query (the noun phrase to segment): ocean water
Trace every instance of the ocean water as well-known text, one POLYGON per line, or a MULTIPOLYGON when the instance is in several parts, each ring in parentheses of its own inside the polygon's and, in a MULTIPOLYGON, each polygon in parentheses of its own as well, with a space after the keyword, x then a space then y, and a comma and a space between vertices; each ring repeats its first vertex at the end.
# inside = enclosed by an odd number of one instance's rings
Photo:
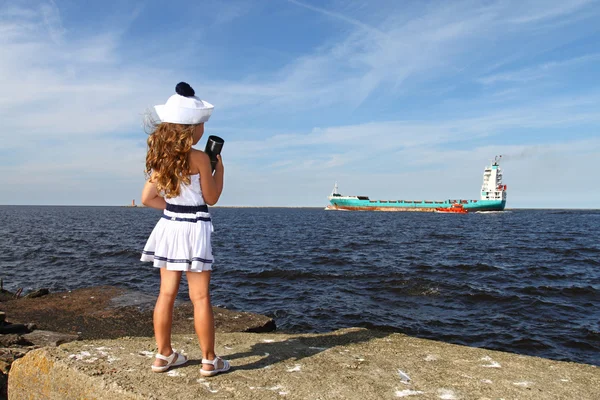
MULTIPOLYGON (((600 211, 572 210, 515 210, 503 212, 460 215, 420 213, 339 212, 316 209, 258 208, 211 208, 215 228, 213 246, 216 260, 212 278, 213 304, 229 308, 274 316, 279 330, 298 332, 322 332, 344 327, 357 326, 389 330, 449 342, 544 357, 600 365, 600 211)), ((156 295, 159 285, 159 272, 148 263, 139 262, 140 252, 161 212, 147 208, 0 206, 0 276, 8 290, 48 287, 52 292, 99 285, 117 285, 156 295)), ((179 296, 187 299, 185 278, 179 296)))

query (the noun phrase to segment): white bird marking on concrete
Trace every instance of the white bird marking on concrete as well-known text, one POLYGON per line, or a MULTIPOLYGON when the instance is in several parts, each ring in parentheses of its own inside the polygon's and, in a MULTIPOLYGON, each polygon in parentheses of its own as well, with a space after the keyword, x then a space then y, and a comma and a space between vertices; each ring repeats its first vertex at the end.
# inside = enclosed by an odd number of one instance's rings
POLYGON ((533 383, 531 382, 526 381, 522 381, 520 382, 513 382, 513 385, 523 387, 527 387, 531 385, 533 383))
POLYGON ((488 356, 486 356, 480 359, 483 361, 487 361, 490 363, 486 365, 482 365, 482 367, 491 368, 501 368, 501 365, 488 356))
POLYGON ((452 390, 444 389, 439 389, 438 392, 439 396, 437 396, 441 399, 446 400, 454 400, 457 398, 453 391, 452 390))
POLYGON ((412 390, 406 389, 408 390, 396 391, 396 394, 395 392, 396 397, 404 397, 422 394, 423 393, 422 391, 418 391, 412 390))
POLYGON ((401 382, 405 384, 407 384, 409 383, 411 379, 410 378, 406 373, 399 369, 398 368, 398 373, 401 379, 401 382))
MULTIPOLYGON (((78 354, 73 354, 69 355, 68 359, 75 359, 78 361, 82 361, 88 357, 91 357, 91 353, 87 351, 82 351, 78 354)), ((90 362, 89 360, 85 360, 86 362, 90 362)), ((94 361, 98 359, 96 358, 95 358, 94 361)))
POLYGON ((202 382, 198 382, 200 383, 207 387, 208 391, 212 393, 216 393, 219 391, 215 389, 211 389, 210 384, 209 382, 204 382, 204 381, 202 382))

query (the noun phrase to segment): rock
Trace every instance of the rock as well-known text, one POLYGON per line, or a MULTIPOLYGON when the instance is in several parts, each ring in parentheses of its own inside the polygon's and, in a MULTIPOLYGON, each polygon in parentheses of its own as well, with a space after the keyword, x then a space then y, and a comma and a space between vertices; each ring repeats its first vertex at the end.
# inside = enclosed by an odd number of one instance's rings
POLYGON ((29 293, 23 298, 36 298, 44 296, 49 294, 50 293, 49 289, 45 288, 42 288, 35 291, 29 293))
POLYGON ((29 323, 25 325, 30 332, 36 330, 37 328, 37 326, 33 323, 29 323))
POLYGON ((252 327, 249 327, 245 330, 242 332, 255 333, 263 333, 272 332, 276 330, 276 324, 274 320, 270 318, 263 323, 264 324, 258 325, 258 324, 252 327))
MULTIPOLYGON (((3 372, 0 371, 0 399, 8 399, 7 388, 8 375, 3 372)), ((2 362, 0 362, 1 366, 2 362)))
POLYGON ((0 348, 0 399, 7 399, 7 386, 8 374, 10 370, 12 364, 15 360, 24 356, 29 349, 27 349, 16 347, 12 347, 10 348, 0 348))
POLYGON ((25 340, 36 346, 43 347, 48 346, 52 346, 56 347, 62 344, 74 341, 79 340, 79 336, 77 335, 54 332, 50 331, 40 330, 34 330, 33 332, 25 334, 21 337, 25 340))
POLYGON ((7 362, 3 360, 0 360, 0 373, 4 374, 8 374, 10 367, 11 363, 7 362))
POLYGON ((26 325, 22 324, 14 323, 6 323, 1 325, 0 326, 0 334, 21 333, 26 333, 30 332, 26 325))
POLYGON ((6 313, 2 311, 0 311, 0 323, 1 325, 4 321, 5 322, 6 317, 6 313))
POLYGON ((24 356, 29 351, 36 347, 57 346, 78 339, 77 335, 71 335, 53 332, 36 330, 30 333, 27 333, 22 336, 15 334, 0 334, 0 347, 5 347, 0 349, 0 399, 7 399, 7 386, 8 374, 12 364, 15 360, 24 356), (16 346, 28 346, 26 347, 14 347, 16 346))
POLYGON ((268 399, 390 399, 404 397, 419 399, 471 399, 492 398, 596 400, 600 398, 600 368, 590 365, 563 362, 457 345, 409 337, 401 334, 360 329, 346 329, 322 334, 288 334, 222 333, 217 335, 217 353, 232 362, 232 371, 206 380, 198 372, 201 353, 194 335, 173 335, 173 345, 184 350, 192 362, 163 374, 152 373, 150 369, 155 343, 153 338, 128 337, 113 340, 75 341, 57 347, 34 350, 12 364, 9 376, 9 399, 45 399, 88 398, 112 400, 137 399, 172 399, 185 400, 203 398, 268 399))
POLYGON ((0 348, 0 360, 11 363, 15 360, 24 356, 27 352, 31 350, 31 348, 12 347, 10 348, 0 348))
POLYGON ((2 302, 12 300, 15 298, 15 294, 4 289, 0 289, 0 302, 2 302))
MULTIPOLYGON (((262 332, 270 332, 276 329, 275 321, 271 318, 263 315, 251 313, 230 310, 222 308, 214 307, 213 308, 215 319, 215 328, 217 332, 253 332, 257 333, 262 332)), ((189 317, 193 316, 193 307, 191 304, 186 306, 188 307, 189 317)), ((193 325, 189 325, 188 330, 179 330, 180 333, 190 332, 193 325)), ((186 309, 182 305, 181 310, 186 309)), ((192 323, 193 323, 193 320, 187 319, 192 323)))
MULTIPOLYGON (((153 306, 156 300, 156 296, 125 289, 107 286, 78 289, 71 292, 53 293, 40 298, 26 298, 5 302, 2 306, 14 322, 35 323, 38 329, 73 334, 79 333, 80 339, 116 338, 126 336, 153 336, 153 306)), ((233 311, 214 307, 216 332, 261 332, 275 330, 275 323, 271 318, 257 314, 233 311)), ((190 302, 180 301, 175 304, 172 333, 194 333, 193 308, 190 302)))
POLYGON ((33 344, 30 342, 22 336, 15 334, 4 334, 0 335, 0 347, 23 346, 28 346, 33 344))

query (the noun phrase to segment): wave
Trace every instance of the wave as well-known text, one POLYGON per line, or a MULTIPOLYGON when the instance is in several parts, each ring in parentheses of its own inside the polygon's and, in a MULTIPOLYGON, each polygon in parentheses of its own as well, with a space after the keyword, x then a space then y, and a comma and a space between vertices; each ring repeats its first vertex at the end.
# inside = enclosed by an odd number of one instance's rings
POLYGON ((447 268, 466 271, 483 272, 487 272, 501 270, 501 269, 495 266, 490 265, 483 263, 478 263, 476 264, 459 264, 455 265, 445 266, 447 268))
POLYGON ((344 259, 336 257, 321 256, 317 256, 311 259, 311 264, 316 265, 338 266, 343 266, 348 264, 348 261, 344 259))
POLYGON ((348 279, 347 275, 328 272, 329 273, 317 273, 308 271, 276 269, 272 269, 268 270, 262 270, 258 272, 252 272, 244 274, 246 278, 257 279, 271 279, 275 278, 285 280, 331 280, 348 279))
POLYGON ((138 258, 141 256, 141 250, 135 249, 136 250, 128 249, 123 249, 119 250, 110 250, 102 251, 94 250, 90 252, 89 257, 120 257, 122 256, 127 257, 132 257, 134 256, 138 258))
POLYGON ((546 296, 550 295, 571 297, 578 296, 600 296, 600 292, 592 286, 576 286, 575 285, 568 287, 539 286, 528 286, 521 288, 514 289, 521 293, 529 295, 542 296, 546 296))

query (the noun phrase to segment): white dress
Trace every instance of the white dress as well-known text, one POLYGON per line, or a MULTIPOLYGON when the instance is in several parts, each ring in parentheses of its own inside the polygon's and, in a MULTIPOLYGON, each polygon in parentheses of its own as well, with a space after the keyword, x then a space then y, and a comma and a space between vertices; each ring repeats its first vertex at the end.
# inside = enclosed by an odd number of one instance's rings
POLYGON ((202 195, 199 174, 191 175, 190 186, 182 183, 179 197, 166 198, 167 208, 150 235, 142 253, 141 261, 153 262, 154 267, 165 268, 178 271, 193 271, 197 272, 211 270, 214 259, 212 254, 211 237, 213 230, 212 220, 202 195))

